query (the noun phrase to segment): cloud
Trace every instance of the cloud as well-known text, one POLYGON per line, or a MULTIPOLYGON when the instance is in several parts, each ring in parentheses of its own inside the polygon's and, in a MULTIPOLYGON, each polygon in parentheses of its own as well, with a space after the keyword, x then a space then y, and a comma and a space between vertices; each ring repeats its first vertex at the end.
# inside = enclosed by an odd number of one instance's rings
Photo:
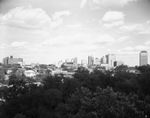
MULTIPOLYGON (((82 56, 87 54, 94 53, 98 53, 99 50, 104 47, 107 46, 111 45, 115 40, 112 36, 105 34, 100 34, 99 36, 92 38, 94 37, 89 34, 77 33, 79 34, 60 35, 53 38, 49 39, 46 40, 41 43, 35 45, 31 45, 28 47, 28 51, 29 53, 33 53, 37 52, 43 55, 44 54, 51 53, 51 55, 57 56, 58 54, 58 57, 62 56, 64 54, 69 56, 74 55, 82 55, 82 56), (57 51, 57 55, 56 53, 57 51)), ((62 58, 64 58, 63 56, 62 58)))
POLYGON ((26 7, 22 6, 24 7, 18 7, 11 10, 7 13, 4 16, 3 14, 2 20, 3 24, 11 26, 13 26, 21 28, 30 28, 34 29, 39 28, 45 28, 49 27, 51 23, 51 19, 50 18, 46 13, 45 11, 40 8, 35 8, 35 9, 30 6, 26 7))
POLYGON ((123 7, 129 3, 129 2, 138 1, 136 0, 82 0, 80 4, 81 9, 82 8, 86 5, 88 4, 90 7, 91 8, 95 8, 110 7, 123 7))
POLYGON ((67 16, 71 14, 71 12, 67 10, 65 11, 54 12, 56 13, 52 16, 53 20, 55 20, 59 19, 63 16, 67 16))
POLYGON ((126 31, 127 32, 135 32, 139 34, 150 34, 150 25, 148 24, 148 20, 147 22, 139 24, 129 24, 120 26, 120 28, 119 29, 124 32, 126 31))
POLYGON ((80 4, 80 8, 83 8, 87 2, 87 0, 82 0, 80 4))
POLYGON ((52 15, 52 21, 53 21, 51 25, 53 26, 51 27, 56 27, 62 24, 63 22, 63 18, 61 17, 66 16, 68 16, 72 13, 68 10, 64 11, 59 11, 54 13, 56 14, 52 15))
POLYGON ((132 24, 130 25, 125 25, 120 27, 121 30, 126 31, 139 31, 143 29, 143 28, 142 24, 132 24))
POLYGON ((5 43, 1 43, 3 44, 0 44, 0 49, 3 49, 1 50, 8 48, 8 47, 5 43))
POLYGON ((102 21, 105 21, 106 22, 120 20, 124 20, 124 14, 122 12, 116 11, 107 11, 109 12, 105 12, 107 13, 103 16, 102 21))
POLYGON ((146 29, 139 32, 139 34, 150 34, 150 28, 148 29, 146 29))
POLYGON ((22 7, 17 7, 11 10, 7 13, 4 15, 0 15, 0 22, 1 22, 0 24, 2 24, 6 25, 20 28, 37 29, 48 29, 59 26, 63 22, 63 18, 61 17, 66 16, 67 16, 71 14, 71 12, 69 11, 61 11, 57 12, 53 15, 52 16, 52 20, 50 17, 43 9, 39 8, 32 8, 32 6, 20 6, 22 7))
POLYGON ((16 48, 20 48, 24 47, 27 43, 28 42, 14 42, 10 44, 11 47, 16 48))
POLYGON ((120 26, 124 24, 124 22, 122 21, 115 21, 117 22, 107 23, 103 24, 103 27, 108 29, 114 27, 120 26))
POLYGON ((109 29, 110 28, 120 26, 124 24, 124 16, 125 16, 122 12, 116 11, 109 11, 107 12, 106 12, 102 19, 102 23, 104 23, 102 26, 105 28, 109 29))

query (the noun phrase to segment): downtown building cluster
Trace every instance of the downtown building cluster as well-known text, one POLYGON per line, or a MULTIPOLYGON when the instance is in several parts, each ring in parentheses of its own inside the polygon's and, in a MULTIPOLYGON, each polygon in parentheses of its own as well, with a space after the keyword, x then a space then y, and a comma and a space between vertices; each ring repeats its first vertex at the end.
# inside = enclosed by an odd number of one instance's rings
MULTIPOLYGON (((6 56, 3 60, 3 66, 4 66, 6 71, 6 75, 10 75, 15 70, 17 74, 21 75, 25 75, 27 77, 35 77, 38 75, 47 75, 45 74, 52 75, 64 75, 65 77, 69 77, 71 78, 75 72, 79 67, 83 67, 87 69, 91 72, 97 67, 106 70, 112 70, 116 67, 122 65, 124 65, 124 62, 116 59, 116 55, 114 54, 109 54, 105 55, 100 58, 94 58, 93 56, 89 56, 88 55, 87 60, 81 60, 81 63, 78 63, 78 58, 76 57, 71 59, 67 59, 64 61, 60 61, 56 64, 58 65, 51 64, 47 65, 47 64, 38 64, 33 63, 29 65, 25 65, 23 58, 14 58, 13 56, 7 57, 6 56)), ((141 51, 139 54, 139 66, 146 65, 148 64, 148 52, 146 51, 141 51)))

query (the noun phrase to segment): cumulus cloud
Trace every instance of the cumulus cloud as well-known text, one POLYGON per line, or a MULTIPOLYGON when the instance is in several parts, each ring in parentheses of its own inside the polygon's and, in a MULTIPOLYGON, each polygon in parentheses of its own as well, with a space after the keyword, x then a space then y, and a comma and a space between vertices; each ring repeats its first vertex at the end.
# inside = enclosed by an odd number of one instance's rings
POLYGON ((4 15, 3 14, 2 20, 3 24, 4 24, 17 27, 28 28, 44 28, 50 26, 51 20, 48 15, 47 15, 45 11, 44 11, 40 8, 35 8, 35 9, 30 6, 26 7, 18 7, 11 10, 9 12, 4 15))
POLYGON ((96 8, 109 7, 113 6, 114 7, 123 7, 129 3, 129 2, 138 1, 136 0, 82 0, 80 6, 82 8, 86 5, 88 4, 91 8, 96 8))
POLYGON ((71 14, 71 12, 69 11, 61 11, 57 12, 53 15, 52 16, 52 20, 50 17, 43 9, 39 8, 32 8, 32 6, 20 6, 22 7, 17 7, 11 10, 7 13, 4 15, 0 15, 0 17, 1 21, 0 19, 1 24, 17 27, 22 28, 39 29, 48 29, 50 28, 60 26, 58 25, 62 24, 63 20, 62 18, 63 16, 67 16, 71 14))
POLYGON ((71 14, 71 12, 67 10, 65 11, 63 11, 55 12, 55 14, 51 17, 55 20, 59 19, 63 16, 67 16, 71 14))
POLYGON ((124 16, 125 16, 122 12, 116 11, 110 11, 106 12, 102 19, 102 23, 104 23, 103 26, 105 28, 110 28, 123 25, 124 23, 124 16))
POLYGON ((124 14, 122 12, 116 11, 107 11, 109 12, 105 12, 107 13, 103 16, 102 21, 108 22, 109 21, 122 20, 124 20, 124 14))
POLYGON ((52 27, 56 27, 63 23, 63 18, 61 17, 66 16, 68 16, 72 13, 68 10, 64 10, 66 11, 59 11, 54 13, 56 14, 52 15, 52 19, 53 23, 52 21, 52 27))

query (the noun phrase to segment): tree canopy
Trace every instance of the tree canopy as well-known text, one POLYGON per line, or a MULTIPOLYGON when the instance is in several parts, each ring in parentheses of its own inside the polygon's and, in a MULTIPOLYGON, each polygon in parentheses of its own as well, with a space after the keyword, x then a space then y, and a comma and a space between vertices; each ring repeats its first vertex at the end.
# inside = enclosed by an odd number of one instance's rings
POLYGON ((90 73, 87 69, 83 68, 79 68, 75 73, 73 78, 66 78, 62 76, 53 76, 49 75, 42 77, 42 84, 39 86, 32 81, 27 78, 23 76, 18 76, 12 75, 9 80, 7 87, 0 88, 0 117, 3 118, 65 118, 139 118, 150 117, 150 81, 150 76, 149 65, 146 66, 138 67, 141 73, 140 74, 136 74, 125 71, 127 67, 123 66, 116 68, 117 71, 103 71, 96 69, 90 73))

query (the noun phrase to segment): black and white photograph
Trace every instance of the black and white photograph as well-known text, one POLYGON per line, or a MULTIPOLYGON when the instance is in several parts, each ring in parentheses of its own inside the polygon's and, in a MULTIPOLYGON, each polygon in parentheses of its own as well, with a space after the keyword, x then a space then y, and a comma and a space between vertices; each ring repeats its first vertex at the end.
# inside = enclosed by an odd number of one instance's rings
POLYGON ((150 0, 0 0, 0 118, 150 118, 150 0))

